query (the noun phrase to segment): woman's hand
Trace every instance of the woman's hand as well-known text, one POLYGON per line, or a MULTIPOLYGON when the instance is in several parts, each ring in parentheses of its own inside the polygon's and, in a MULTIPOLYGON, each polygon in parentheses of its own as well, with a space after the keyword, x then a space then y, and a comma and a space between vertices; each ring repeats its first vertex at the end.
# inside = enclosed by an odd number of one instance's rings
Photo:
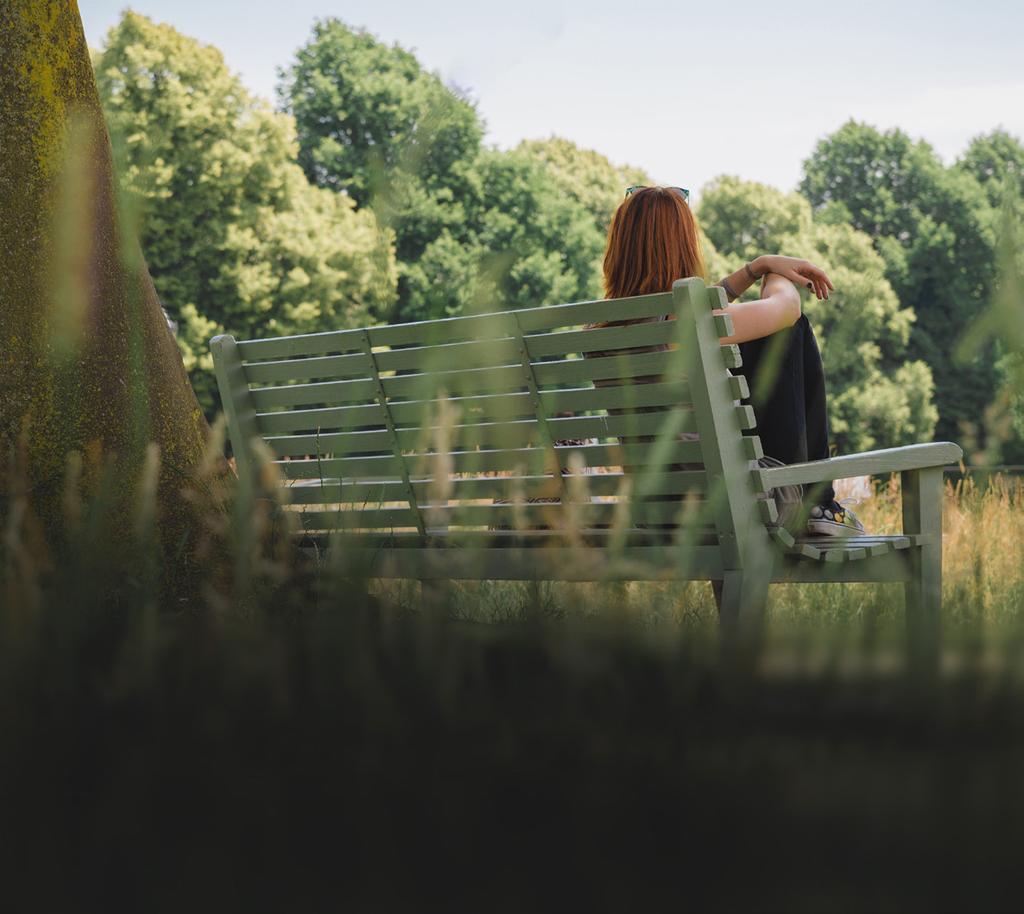
POLYGON ((761 255, 750 264, 755 274, 762 276, 767 273, 773 273, 783 276, 799 286, 812 290, 819 300, 827 299, 834 286, 823 270, 806 260, 780 255, 761 255))

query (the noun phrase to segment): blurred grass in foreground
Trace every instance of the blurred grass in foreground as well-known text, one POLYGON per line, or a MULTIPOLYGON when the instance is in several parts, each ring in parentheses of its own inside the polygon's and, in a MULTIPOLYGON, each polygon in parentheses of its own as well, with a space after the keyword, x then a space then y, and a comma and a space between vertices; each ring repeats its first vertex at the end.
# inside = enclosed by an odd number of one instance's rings
MULTIPOLYGON (((358 580, 294 557, 271 498, 221 489, 216 439, 196 490, 219 495, 197 518, 204 544, 189 600, 161 593, 152 537, 152 486, 141 485, 134 531, 111 530, 102 499, 84 504, 76 494, 80 460, 71 459, 65 498, 68 534, 62 543, 40 543, 16 495, 9 507, 0 555, 0 875, 7 909, 266 910, 628 910, 647 907, 808 911, 1014 909, 1023 887, 1017 845, 1024 809, 1024 665, 1019 610, 1024 582, 1024 508, 1019 481, 998 480, 981 491, 968 480, 947 492, 946 663, 942 679, 926 684, 905 677, 899 659, 902 599, 899 586, 774 586, 767 643, 760 671, 750 677, 719 666, 709 585, 456 584, 425 613, 419 584, 358 580)), ((885 488, 860 511, 873 530, 898 529, 897 494, 885 488)))

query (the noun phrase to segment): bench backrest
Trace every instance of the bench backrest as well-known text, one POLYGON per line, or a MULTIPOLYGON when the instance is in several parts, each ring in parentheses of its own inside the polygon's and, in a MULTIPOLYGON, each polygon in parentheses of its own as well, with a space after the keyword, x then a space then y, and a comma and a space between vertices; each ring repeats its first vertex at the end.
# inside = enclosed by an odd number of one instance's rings
POLYGON ((728 316, 710 313, 726 304, 721 290, 688 278, 667 293, 245 342, 219 335, 211 345, 239 473, 243 479, 255 471, 251 441, 260 437, 274 454, 292 505, 301 506, 301 527, 310 538, 344 530, 387 545, 416 544, 447 536, 478 543, 574 536, 591 544, 654 535, 673 524, 701 544, 717 549, 722 568, 737 568, 764 544, 773 506, 759 498, 753 461, 762 456, 758 437, 742 433, 754 425, 745 378, 728 370, 740 367, 738 347, 718 344, 732 330, 728 316), (645 321, 624 326, 592 327, 607 321, 645 321))

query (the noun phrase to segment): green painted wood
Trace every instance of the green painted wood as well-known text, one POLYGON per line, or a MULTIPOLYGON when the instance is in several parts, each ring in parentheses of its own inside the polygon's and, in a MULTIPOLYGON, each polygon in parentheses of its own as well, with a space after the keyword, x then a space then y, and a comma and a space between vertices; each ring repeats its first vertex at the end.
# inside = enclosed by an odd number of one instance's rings
POLYGON ((313 355, 336 354, 361 350, 362 344, 360 330, 346 330, 342 331, 331 331, 260 340, 241 341, 238 345, 241 358, 247 363, 259 359, 281 359, 313 355))
MULTIPOLYGON (((569 412, 603 411, 607 409, 623 410, 684 405, 689 402, 689 389, 686 381, 667 381, 653 384, 631 384, 600 388, 576 388, 541 392, 541 401, 548 415, 569 412)), ((287 431, 384 426, 384 413, 377 403, 336 407, 256 413, 261 432, 268 435, 287 431)), ((527 392, 520 393, 477 395, 447 398, 448 404, 462 423, 534 418, 534 410, 527 392)), ((397 427, 420 426, 437 414, 439 399, 389 402, 389 410, 397 427)))
MULTIPOLYGON (((675 550, 674 563, 685 563, 687 555, 680 552, 679 535, 684 532, 681 528, 641 527, 618 531, 605 524, 599 528, 582 527, 570 535, 565 531, 547 527, 525 530, 472 528, 428 527, 426 535, 421 535, 412 528, 383 529, 359 532, 342 529, 334 531, 309 531, 299 535, 299 543, 356 548, 392 549, 397 550, 474 548, 500 551, 509 548, 532 549, 537 555, 546 550, 568 546, 611 549, 614 539, 624 539, 621 545, 670 547, 675 550)), ((685 544, 686 550, 710 547, 717 549, 716 534, 709 528, 704 528, 685 544)), ((673 575, 663 569, 662 574, 673 575)))
POLYGON ((910 576, 909 552, 890 551, 881 556, 860 561, 842 562, 811 561, 799 555, 781 554, 777 556, 771 576, 772 582, 805 583, 906 582, 910 576))
POLYGON ((335 381, 251 389, 252 400, 257 410, 263 411, 277 407, 298 406, 303 407, 363 402, 375 398, 376 386, 371 378, 348 381, 335 381))
MULTIPOLYGON (((673 313, 670 293, 609 301, 605 300, 518 310, 524 332, 533 333, 612 320, 631 320, 654 317, 673 313)), ((490 338, 499 338, 503 335, 507 311, 485 314, 367 328, 374 347, 413 345, 421 346, 490 338)), ((273 339, 248 341, 240 344, 241 357, 247 361, 259 359, 280 359, 294 356, 357 351, 361 349, 360 331, 334 331, 273 339)))
POLYGON ((757 504, 761 517, 762 522, 766 525, 775 525, 778 520, 778 512, 777 507, 773 500, 759 500, 757 504))
MULTIPOLYGON (((548 466, 548 449, 541 447, 472 451, 460 451, 442 455, 427 453, 406 455, 401 459, 391 455, 351 457, 329 457, 276 461, 275 465, 286 479, 323 479, 369 477, 378 478, 400 478, 403 463, 411 475, 432 475, 438 466, 450 467, 453 472, 476 472, 521 470, 530 475, 543 474, 548 466)), ((649 466, 679 464, 699 464, 701 460, 701 442, 673 442, 659 458, 660 464, 651 463, 656 458, 647 444, 563 446, 555 447, 561 467, 568 468, 570 454, 577 453, 584 467, 649 466)))
POLYGON ((734 325, 731 316, 726 313, 713 315, 715 332, 720 338, 732 336, 734 332, 734 325))
MULTIPOLYGON (((317 480, 287 485, 288 499, 293 505, 356 503, 371 504, 404 500, 404 484, 396 481, 361 481, 340 483, 336 480, 327 480, 323 485, 317 480)), ((519 497, 550 497, 558 493, 552 487, 552 476, 481 476, 450 479, 446 487, 451 499, 471 500, 519 497)), ((702 496, 706 489, 706 474, 702 471, 675 471, 645 475, 645 489, 651 497, 674 495, 682 497, 702 496)), ((616 497, 623 489, 624 481, 633 482, 622 473, 592 474, 586 478, 586 490, 593 497, 616 497)), ((428 504, 439 486, 434 479, 420 480, 413 478, 412 483, 419 504, 428 504)))
POLYGON ((396 507, 361 507, 357 509, 292 512, 301 529, 306 532, 330 530, 365 531, 369 532, 397 528, 403 528, 416 531, 421 535, 425 535, 427 530, 426 525, 420 531, 418 522, 420 515, 412 511, 408 506, 396 507))
POLYGON ((930 544, 934 538, 929 535, 878 535, 853 537, 846 539, 811 536, 795 538, 788 531, 772 528, 771 536, 784 552, 818 562, 858 561, 877 557, 892 551, 908 550, 930 544))
POLYGON ((920 674, 934 675, 938 668, 941 632, 940 627, 942 564, 941 534, 942 528, 943 488, 942 467, 935 466, 914 470, 906 470, 901 473, 902 516, 905 534, 930 536, 930 543, 910 551, 910 577, 905 587, 906 615, 911 666, 920 674))
POLYGON ((744 617, 748 619, 751 632, 759 627, 766 600, 773 556, 767 531, 761 517, 751 474, 751 452, 761 451, 758 437, 742 435, 731 394, 730 375, 723 363, 711 309, 725 307, 724 294, 720 288, 706 289, 702 281, 692 278, 673 283, 673 292, 680 321, 687 320, 692 326, 696 346, 690 347, 690 360, 686 368, 698 417, 709 485, 714 493, 710 499, 722 549, 723 568, 740 573, 738 577, 730 576, 721 606, 723 625, 734 626, 744 617))
POLYGON ((676 342, 678 331, 674 321, 655 321, 646 323, 605 328, 596 328, 531 335, 526 337, 529 354, 533 360, 571 353, 599 352, 616 349, 670 345, 676 342))
MULTIPOLYGON (((613 300, 604 300, 522 309, 516 311, 524 333, 550 332, 560 328, 582 328, 585 324, 617 320, 635 320, 674 314, 670 292, 652 295, 613 300)), ((426 322, 384 326, 369 329, 374 346, 392 346, 409 344, 430 345, 461 340, 502 337, 507 311, 488 314, 459 317, 426 322)))
POLYGON ((384 410, 375 402, 370 404, 312 409, 293 409, 276 412, 262 412, 255 415, 261 434, 269 436, 299 431, 310 432, 318 429, 327 430, 335 430, 384 425, 384 410))
MULTIPOLYGON (((756 417, 752 406, 743 404, 734 407, 737 417, 737 421, 740 429, 745 430, 756 428, 756 417)), ((762 489, 761 491, 767 491, 762 489)))
MULTIPOLYGON (((539 386, 572 385, 610 379, 625 380, 663 375, 671 377, 680 375, 682 359, 678 352, 657 352, 601 358, 567 360, 533 363, 534 373, 539 386)), ((380 378, 387 397, 426 399, 439 396, 443 392, 451 396, 491 392, 520 392, 524 386, 521 364, 484 368, 459 369, 380 378)), ((252 389, 252 396, 258 408, 293 405, 338 404, 368 400, 375 396, 376 384, 372 378, 252 389)))
MULTIPOLYGON (((405 348, 377 351, 375 355, 380 371, 450 368, 455 365, 466 368, 519 363, 518 340, 513 336, 505 335, 495 339, 475 340, 426 346, 409 346, 405 348)), ((676 329, 670 321, 660 321, 621 327, 589 329, 530 335, 526 339, 531 360, 563 355, 606 350, 612 348, 645 347, 670 344, 675 341, 676 329)))
POLYGON ((397 436, 399 453, 410 446, 402 442, 401 435, 409 434, 409 430, 396 431, 385 428, 378 430, 341 433, 327 433, 279 437, 270 435, 264 439, 272 451, 279 457, 303 457, 315 454, 336 456, 372 453, 394 450, 394 441, 397 436))
POLYGON ((683 377, 684 355, 677 351, 627 354, 606 357, 534 363, 534 372, 539 385, 579 385, 579 382, 615 379, 626 380, 655 376, 674 377, 683 377))
POLYGON ((378 404, 384 413, 385 424, 390 438, 390 450, 400 466, 400 472, 406 500, 418 531, 424 533, 425 523, 412 486, 406 461, 402 459, 402 449, 388 405, 387 398, 374 357, 368 332, 363 332, 363 350, 369 365, 376 388, 375 392, 378 404))
POLYGON ((514 339, 504 335, 499 338, 466 341, 427 346, 410 346, 398 349, 383 349, 375 353, 378 366, 382 372, 398 371, 417 372, 445 370, 455 367, 464 368, 490 368, 501 365, 518 364, 519 360, 514 339))
POLYGON ((742 367, 742 359, 738 345, 734 344, 726 344, 719 347, 723 362, 726 368, 735 369, 742 367))
POLYGON ((885 449, 775 468, 764 468, 759 471, 766 487, 793 484, 806 484, 863 475, 885 474, 927 467, 940 467, 956 463, 962 458, 962 451, 956 444, 949 442, 938 442, 885 449))
MULTIPOLYGON (((542 527, 564 530, 573 527, 612 526, 619 506, 612 503, 576 503, 568 507, 560 503, 548 503, 469 505, 420 506, 423 513, 429 516, 432 528, 438 526, 447 529, 459 526, 476 527, 507 527, 514 530, 542 527)), ((322 530, 336 527, 365 529, 415 526, 416 516, 406 507, 362 507, 348 510, 309 510, 295 513, 305 530, 322 530)), ((630 526, 649 524, 681 526, 682 502, 630 503, 630 526)), ((714 535, 714 528, 702 526, 694 529, 701 534, 714 535)))
POLYGON ((771 531, 771 537, 785 549, 792 549, 795 545, 795 537, 788 529, 777 527, 771 531))
MULTIPOLYGON (((609 439, 656 435, 666 423, 675 423, 677 412, 682 414, 678 425, 683 432, 697 432, 696 418, 691 408, 667 409, 663 412, 629 413, 611 416, 593 416, 548 419, 543 425, 535 418, 531 419, 454 425, 446 430, 452 447, 462 450, 478 447, 487 448, 509 448, 541 445, 549 433, 553 442, 568 439, 609 439)), ((314 453, 343 455, 373 452, 391 449, 393 433, 383 428, 375 430, 283 436, 265 436, 265 442, 279 456, 306 456, 314 453)), ((399 446, 404 452, 420 450, 432 441, 436 426, 425 425, 396 429, 399 446)))
MULTIPOLYGON (((691 402, 689 386, 685 380, 668 380, 659 383, 618 385, 598 388, 582 387, 540 392, 541 402, 547 415, 554 416, 563 412, 579 413, 592 411, 625 410, 658 407, 685 406, 691 402)), ((534 409, 527 392, 516 394, 483 395, 451 398, 449 403, 463 422, 532 417, 534 409)), ((419 421, 420 415, 429 414, 430 407, 419 406, 414 403, 392 403, 392 410, 398 422, 405 424, 419 421)))
MULTIPOLYGON (((639 409, 664 406, 690 405, 692 401, 688 383, 684 380, 666 380, 658 383, 611 385, 598 388, 582 387, 540 392, 542 403, 548 415, 555 415, 561 412, 578 412, 639 409)), ((521 393, 476 395, 449 398, 449 403, 464 421, 522 418, 532 415, 532 405, 526 392, 521 393)), ((436 412, 436 399, 427 401, 391 402, 391 410, 397 424, 409 424, 419 422, 421 417, 436 412)), ((748 395, 745 379, 741 376, 728 379, 734 401, 748 395)))
POLYGON ((533 365, 515 312, 511 312, 508 319, 510 329, 514 337, 525 384, 534 410, 535 419, 534 428, 535 439, 531 443, 539 444, 548 454, 549 460, 546 469, 554 476, 561 491, 561 497, 564 502, 569 502, 571 495, 561 470, 562 466, 556 447, 555 440, 548 423, 548 418, 540 397, 537 373, 533 365))
POLYGON ((245 376, 250 384, 263 384, 275 381, 289 381, 319 379, 338 379, 364 377, 370 374, 370 367, 365 353, 355 353, 343 355, 309 358, 293 358, 284 360, 250 363, 245 366, 245 376))
POLYGON ((376 456, 366 456, 346 458, 318 458, 275 461, 274 465, 284 479, 358 479, 363 478, 401 480, 403 460, 389 453, 376 456))
POLYGON ((254 470, 251 443, 258 434, 254 404, 246 382, 237 343, 231 335, 221 335, 213 338, 210 345, 214 363, 215 373, 221 395, 238 474, 243 486, 252 482, 254 470))

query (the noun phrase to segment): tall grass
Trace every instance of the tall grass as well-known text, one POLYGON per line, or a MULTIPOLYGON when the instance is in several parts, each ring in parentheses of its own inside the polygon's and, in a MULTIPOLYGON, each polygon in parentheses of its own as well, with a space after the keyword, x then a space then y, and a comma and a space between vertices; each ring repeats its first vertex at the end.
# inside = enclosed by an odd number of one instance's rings
MULTIPOLYGON (((220 471, 215 440, 201 478, 183 494, 211 508, 196 511, 199 557, 188 602, 159 590, 151 486, 141 485, 132 530, 112 531, 102 498, 82 500, 72 458, 66 489, 67 536, 58 544, 37 539, 26 502, 9 504, 0 561, 0 895, 7 910, 89 909, 456 910, 784 909, 793 911, 1014 909, 1021 887, 1016 839, 1024 819, 1024 692, 1013 650, 1022 577, 1021 486, 1003 479, 982 490, 969 481, 947 489, 947 674, 924 688, 884 661, 878 626, 899 621, 898 587, 775 587, 763 671, 739 678, 717 664, 713 602, 708 584, 563 585, 486 582, 453 586, 444 615, 424 613, 418 584, 360 580, 333 555, 305 558, 293 554, 270 466, 251 492, 233 490, 220 471)), ((897 493, 885 487, 861 509, 873 530, 898 528, 897 493)), ((151 451, 146 479, 155 478, 158 455, 151 451)))

